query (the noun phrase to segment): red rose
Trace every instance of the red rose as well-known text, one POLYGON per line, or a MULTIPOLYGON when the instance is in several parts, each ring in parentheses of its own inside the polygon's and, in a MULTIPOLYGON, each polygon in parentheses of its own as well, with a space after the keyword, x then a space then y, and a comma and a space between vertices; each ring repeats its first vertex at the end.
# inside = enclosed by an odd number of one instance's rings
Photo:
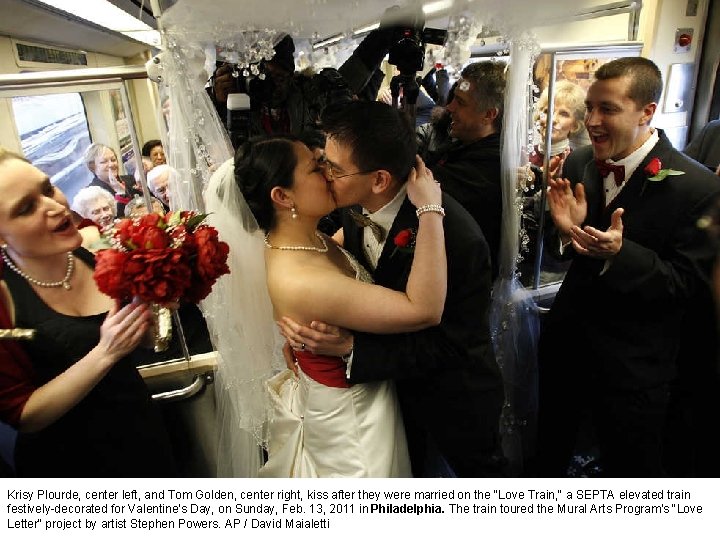
POLYGON ((127 245, 127 243, 130 239, 133 231, 133 225, 132 220, 127 219, 123 219, 116 223, 115 226, 116 231, 115 236, 123 245, 127 245))
POLYGON ((214 280, 223 275, 229 273, 229 269, 226 263, 229 251, 229 247, 225 242, 219 241, 217 230, 210 227, 200 227, 193 234, 194 240, 197 246, 197 258, 195 262, 198 275, 202 278, 208 280, 214 280))
POLYGON ((187 260, 182 250, 160 249, 152 249, 148 250, 138 249, 130 252, 128 261, 123 271, 132 281, 132 296, 136 296, 145 301, 161 303, 174 302, 183 296, 191 281, 191 271, 187 260))
MULTIPOLYGON (((138 226, 142 228, 147 227, 158 227, 162 217, 155 213, 149 213, 142 216, 138 222, 138 226)), ((164 219, 161 227, 164 228, 165 224, 164 219)))
POLYGON ((662 164, 660 160, 656 157, 651 159, 651 161, 645 166, 644 171, 650 176, 656 176, 662 168, 662 164))
POLYGON ((394 245, 400 248, 405 248, 409 246, 411 242, 412 238, 412 233, 411 229, 406 229, 399 232, 394 238, 394 245))
POLYGON ((112 298, 119 299, 126 299, 132 297, 131 286, 131 282, 126 271, 126 267, 129 256, 127 253, 122 252, 111 249, 96 252, 96 262, 94 274, 94 278, 100 291, 112 298))

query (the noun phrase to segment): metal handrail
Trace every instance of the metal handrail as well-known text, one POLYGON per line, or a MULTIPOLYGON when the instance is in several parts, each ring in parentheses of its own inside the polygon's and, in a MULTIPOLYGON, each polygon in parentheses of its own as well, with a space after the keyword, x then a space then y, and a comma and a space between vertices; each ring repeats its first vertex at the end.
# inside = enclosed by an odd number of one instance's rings
POLYGON ((84 83, 111 80, 122 80, 143 79, 147 78, 147 72, 144 65, 133 65, 131 66, 119 66, 48 71, 29 72, 9 74, 0 74, 0 88, 9 87, 22 87, 52 83, 84 83))
POLYGON ((188 386, 175 390, 157 393, 152 395, 152 400, 158 402, 172 402, 190 398, 197 394, 208 384, 212 383, 214 380, 214 374, 211 370, 203 374, 196 375, 188 386))

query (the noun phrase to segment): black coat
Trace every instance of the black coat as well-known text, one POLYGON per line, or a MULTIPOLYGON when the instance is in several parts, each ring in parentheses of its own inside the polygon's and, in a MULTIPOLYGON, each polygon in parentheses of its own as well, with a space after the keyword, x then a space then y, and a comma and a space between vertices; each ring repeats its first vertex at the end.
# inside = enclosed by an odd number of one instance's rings
POLYGON ((444 192, 450 195, 466 209, 479 225, 488 243, 492 260, 492 277, 496 277, 498 273, 500 238, 502 219, 502 198, 500 156, 500 133, 496 133, 468 144, 463 144, 457 141, 434 152, 428 152, 424 157, 435 178, 440 182, 444 192))
MULTIPOLYGON (((446 195, 442 199, 447 214, 444 222, 448 270, 448 290, 441 324, 418 332, 388 335, 355 333, 351 382, 395 379, 404 418, 414 473, 420 472, 427 435, 431 438, 457 475, 466 477, 496 475, 500 473, 499 416, 503 401, 503 385, 492 347, 488 322, 490 299, 490 264, 487 243, 472 217, 452 198, 446 195)), ((376 284, 404 292, 413 258, 411 253, 394 252, 393 238, 403 229, 419 227, 413 205, 406 198, 393 224, 373 276, 376 284)), ((362 263, 368 267, 362 247, 362 230, 344 211, 343 220, 345 247, 362 263)))
POLYGON ((120 219, 124 217, 124 212, 126 204, 125 200, 130 201, 135 195, 141 195, 143 193, 133 188, 135 181, 134 177, 131 175, 120 175, 118 178, 125 187, 125 192, 122 194, 116 194, 112 187, 94 175, 93 180, 85 187, 96 186, 103 188, 111 194, 116 202, 116 217, 120 219))
POLYGON ((594 161, 591 146, 574 151, 564 164, 564 173, 574 183, 584 183, 589 211, 584 224, 604 231, 609 227, 612 213, 618 208, 624 208, 622 247, 603 274, 604 261, 576 254, 541 331, 539 350, 540 384, 539 474, 562 475, 578 442, 578 429, 587 418, 600 453, 604 472, 611 476, 659 476, 665 474, 662 442, 673 383, 677 378, 676 363, 679 349, 685 337, 686 314, 709 289, 709 273, 715 254, 706 232, 697 228, 697 221, 720 191, 719 178, 675 149, 660 129, 660 140, 640 164, 616 198, 605 208, 604 185, 594 161), (663 167, 685 172, 653 183, 643 170, 653 158, 659 158, 663 167))
POLYGON ((570 180, 583 182, 588 203, 588 215, 585 223, 603 231, 609 227, 611 213, 618 208, 623 207, 623 246, 604 275, 599 275, 605 262, 576 254, 552 307, 541 341, 553 341, 553 354, 559 355, 577 345, 585 359, 583 364, 601 383, 621 388, 647 388, 672 379, 674 375, 674 361, 681 337, 678 330, 689 299, 700 289, 707 286, 709 269, 714 259, 714 251, 705 232, 697 228, 696 222, 720 189, 720 181, 707 170, 674 149, 661 130, 660 140, 639 166, 617 197, 605 209, 603 181, 594 164, 591 146, 576 150, 568 158, 564 166, 565 173, 570 180), (660 158, 663 167, 683 171, 685 175, 669 176, 659 182, 648 181, 644 168, 653 157, 660 158))

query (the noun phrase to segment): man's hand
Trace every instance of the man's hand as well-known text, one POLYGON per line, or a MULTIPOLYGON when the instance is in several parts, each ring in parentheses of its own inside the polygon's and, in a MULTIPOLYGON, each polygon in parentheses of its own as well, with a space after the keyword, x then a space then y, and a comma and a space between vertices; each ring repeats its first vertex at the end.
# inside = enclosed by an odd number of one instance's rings
POLYGON ((236 79, 232 76, 233 66, 226 64, 215 70, 213 81, 213 88, 216 102, 221 103, 226 103, 227 101, 228 94, 236 91, 237 83, 236 79))
POLYGON ((316 354, 339 357, 349 354, 353 347, 353 336, 348 330, 317 321, 313 321, 309 327, 299 324, 289 317, 284 317, 277 323, 281 333, 286 339, 291 347, 296 350, 306 350, 316 354))
POLYGON ((288 369, 292 370, 295 375, 298 376, 298 367, 294 356, 293 351, 289 343, 290 342, 286 342, 283 347, 282 352, 287 365, 288 369))
POLYGON ((577 253, 599 259, 610 259, 616 255, 620 250, 622 246, 623 231, 622 216, 624 209, 618 208, 612 214, 610 227, 604 232, 590 226, 583 227, 584 229, 574 226, 571 231, 571 235, 573 247, 577 253))
POLYGON ((584 185, 581 183, 576 184, 574 194, 573 192, 570 181, 566 179, 555 179, 549 178, 548 200, 550 208, 550 212, 553 220, 560 233, 563 242, 568 242, 571 238, 571 231, 573 227, 579 227, 583 222, 587 215, 587 203, 585 197, 584 185))

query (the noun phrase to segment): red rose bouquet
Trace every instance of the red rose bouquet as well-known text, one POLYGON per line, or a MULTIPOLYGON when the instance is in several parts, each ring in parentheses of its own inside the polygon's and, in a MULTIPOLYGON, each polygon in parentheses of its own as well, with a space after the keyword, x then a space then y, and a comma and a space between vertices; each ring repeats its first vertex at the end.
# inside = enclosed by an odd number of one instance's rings
POLYGON ((230 272, 227 265, 228 245, 219 240, 217 231, 204 223, 206 215, 185 211, 176 211, 162 216, 153 213, 138 217, 119 220, 104 236, 110 248, 99 251, 96 255, 95 280, 102 292, 113 298, 125 300, 135 297, 147 302, 163 304, 181 301, 196 303, 205 298, 218 278, 230 272))

